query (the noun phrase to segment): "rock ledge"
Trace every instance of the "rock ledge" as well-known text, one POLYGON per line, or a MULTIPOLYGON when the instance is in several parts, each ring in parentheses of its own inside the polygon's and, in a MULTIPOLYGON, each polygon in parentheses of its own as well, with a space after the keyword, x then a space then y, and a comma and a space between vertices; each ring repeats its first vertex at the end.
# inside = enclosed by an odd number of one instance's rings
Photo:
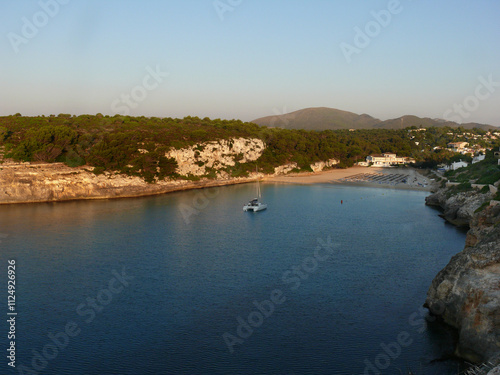
POLYGON ((446 323, 458 329, 459 339, 456 351, 457 355, 475 363, 494 360, 500 357, 500 205, 489 205, 476 214, 475 212, 483 203, 491 199, 490 194, 481 194, 477 192, 466 192, 447 198, 445 189, 425 199, 427 204, 440 206, 444 212, 443 216, 449 221, 461 225, 468 225, 470 229, 467 235, 465 249, 453 257, 449 263, 434 279, 428 292, 425 306, 429 308, 432 314, 441 316, 446 323))

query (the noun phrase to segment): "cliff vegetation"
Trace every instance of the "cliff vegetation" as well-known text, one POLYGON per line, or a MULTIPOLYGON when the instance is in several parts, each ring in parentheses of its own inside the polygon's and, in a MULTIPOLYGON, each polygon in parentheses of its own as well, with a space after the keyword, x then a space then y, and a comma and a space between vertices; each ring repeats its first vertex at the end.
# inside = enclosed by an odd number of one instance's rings
MULTIPOLYGON (((61 162, 71 167, 87 165, 93 168, 93 173, 117 172, 130 176, 139 176, 149 183, 168 178, 187 178, 214 177, 222 167, 223 172, 232 177, 245 177, 257 167, 264 173, 273 173, 277 167, 285 165, 297 165, 293 170, 312 171, 311 165, 336 159, 336 167, 345 168, 365 159, 366 155, 388 152, 415 158, 420 163, 453 158, 453 154, 447 151, 423 153, 421 149, 409 136, 409 131, 404 129, 394 130, 383 129, 350 131, 346 130, 307 131, 264 127, 238 120, 227 120, 191 117, 180 119, 168 118, 90 115, 73 116, 69 115, 26 117, 19 115, 0 117, 0 144, 4 149, 5 157, 18 161, 41 162, 49 163, 61 162), (230 148, 235 140, 244 138, 263 141, 264 148, 256 160, 237 160, 221 167, 207 165, 207 160, 196 160, 204 174, 200 175, 183 174, 179 168, 179 160, 174 157, 176 150, 192 149, 195 157, 199 157, 210 142, 225 142, 230 148)), ((444 143, 446 136, 439 137, 439 142, 444 143)), ((429 151, 433 141, 429 141, 429 151)))

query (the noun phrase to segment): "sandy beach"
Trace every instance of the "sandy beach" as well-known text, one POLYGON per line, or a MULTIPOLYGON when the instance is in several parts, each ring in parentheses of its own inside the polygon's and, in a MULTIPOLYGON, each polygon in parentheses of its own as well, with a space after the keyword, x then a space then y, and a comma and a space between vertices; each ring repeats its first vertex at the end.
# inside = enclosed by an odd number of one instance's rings
POLYGON ((361 186, 378 187, 401 189, 413 189, 417 190, 430 191, 432 182, 426 177, 422 175, 412 168, 379 168, 355 166, 347 169, 334 169, 322 172, 293 174, 281 176, 269 177, 264 178, 263 182, 278 183, 309 184, 324 183, 330 183, 361 186))

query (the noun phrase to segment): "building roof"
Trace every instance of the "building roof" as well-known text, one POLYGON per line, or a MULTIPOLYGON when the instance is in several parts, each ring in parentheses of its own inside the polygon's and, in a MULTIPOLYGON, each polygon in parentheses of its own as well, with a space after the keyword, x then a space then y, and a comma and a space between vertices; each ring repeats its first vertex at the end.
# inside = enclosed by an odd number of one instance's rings
POLYGON ((447 144, 449 145, 448 146, 452 145, 455 146, 460 146, 465 144, 469 144, 466 142, 451 142, 447 144))

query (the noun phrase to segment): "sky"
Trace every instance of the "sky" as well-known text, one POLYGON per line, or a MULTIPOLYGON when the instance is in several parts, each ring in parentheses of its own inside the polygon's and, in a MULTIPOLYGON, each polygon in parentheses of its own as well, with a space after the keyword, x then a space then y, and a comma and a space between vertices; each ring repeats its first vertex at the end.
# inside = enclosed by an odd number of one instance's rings
POLYGON ((174 117, 194 116, 249 121, 260 117, 285 113, 310 107, 330 107, 361 114, 366 113, 382 120, 408 115, 500 125, 500 1, 493 0, 143 0, 1 0, 0 8, 0 115, 22 114, 32 116, 64 113, 174 117))

